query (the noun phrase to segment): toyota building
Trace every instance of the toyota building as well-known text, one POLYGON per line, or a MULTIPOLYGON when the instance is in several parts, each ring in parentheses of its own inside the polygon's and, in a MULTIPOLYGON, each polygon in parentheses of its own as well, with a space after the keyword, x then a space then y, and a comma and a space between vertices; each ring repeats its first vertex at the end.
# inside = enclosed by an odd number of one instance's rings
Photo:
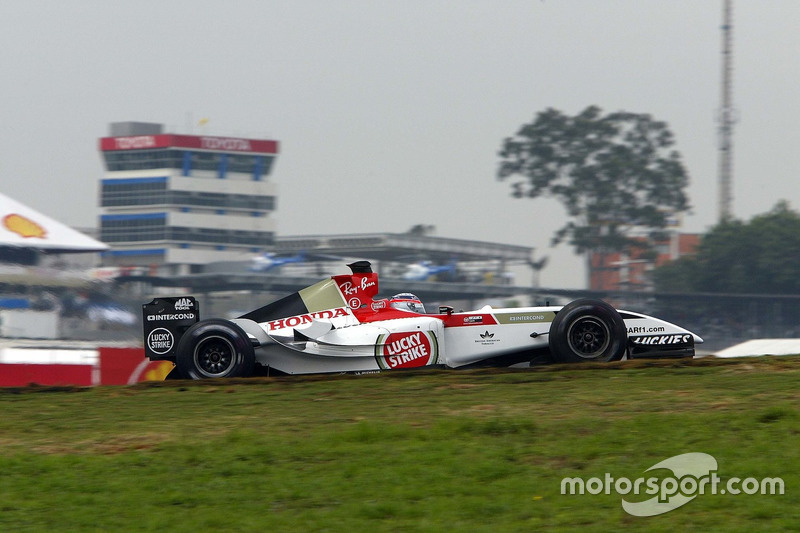
POLYGON ((110 266, 147 265, 162 275, 183 275, 201 271, 204 264, 219 261, 240 260, 244 255, 263 252, 271 248, 275 240, 275 225, 272 214, 276 206, 276 186, 269 178, 278 152, 278 141, 271 140, 163 133, 163 125, 137 122, 111 123, 109 137, 100 138, 100 150, 106 167, 100 190, 100 240, 112 248, 104 254, 104 263, 110 266))

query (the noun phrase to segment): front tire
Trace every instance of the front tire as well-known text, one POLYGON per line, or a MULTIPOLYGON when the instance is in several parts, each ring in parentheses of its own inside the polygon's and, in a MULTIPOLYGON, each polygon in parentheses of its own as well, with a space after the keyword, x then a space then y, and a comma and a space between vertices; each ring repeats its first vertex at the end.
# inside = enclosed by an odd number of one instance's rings
POLYGON ((601 300, 581 299, 572 302, 561 309, 557 314, 551 325, 549 336, 550 348, 554 361, 562 363, 593 362, 607 362, 622 359, 627 346, 627 332, 624 322, 619 314, 612 306, 601 300))
POLYGON ((190 327, 180 339, 177 349, 177 368, 181 376, 186 379, 206 379, 230 377, 247 377, 252 375, 255 363, 254 349, 246 333, 238 325, 225 320, 212 319, 199 322, 190 327))

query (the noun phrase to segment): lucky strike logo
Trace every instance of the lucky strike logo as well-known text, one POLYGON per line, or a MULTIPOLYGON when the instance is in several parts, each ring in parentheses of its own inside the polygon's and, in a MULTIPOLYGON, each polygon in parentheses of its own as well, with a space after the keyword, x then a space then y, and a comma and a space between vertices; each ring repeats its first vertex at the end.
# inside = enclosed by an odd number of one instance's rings
POLYGON ((46 238, 46 230, 40 225, 28 218, 18 214, 8 214, 3 219, 3 226, 10 231, 19 235, 24 238, 29 238, 33 237, 42 238, 46 238))
POLYGON ((438 352, 436 339, 432 332, 394 333, 390 334, 383 339, 379 338, 376 347, 376 358, 381 368, 388 369, 413 368, 422 367, 436 363, 438 352))
POLYGON ((692 336, 688 334, 672 334, 672 335, 632 337, 631 340, 634 344, 641 345, 663 345, 686 344, 690 344, 692 340, 692 336))
POLYGON ((162 355, 170 351, 174 344, 174 336, 170 331, 164 328, 157 328, 148 333, 147 344, 151 352, 162 355))

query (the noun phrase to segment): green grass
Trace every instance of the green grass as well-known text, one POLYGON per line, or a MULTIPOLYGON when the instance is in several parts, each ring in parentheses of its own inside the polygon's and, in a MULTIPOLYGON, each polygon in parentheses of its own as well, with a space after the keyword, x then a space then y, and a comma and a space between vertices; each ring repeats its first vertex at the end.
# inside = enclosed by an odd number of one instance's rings
POLYGON ((728 361, 710 360, 652 363, 627 362, 599 367, 549 367, 525 371, 451 371, 388 373, 378 375, 264 379, 248 381, 151 383, 128 387, 0 389, 0 531, 450 531, 619 530, 650 531, 703 530, 752 531, 800 531, 800 357, 728 361), (689 452, 705 452, 717 458, 720 479, 782 477, 785 495, 700 495, 679 509, 652 518, 633 517, 622 510, 620 494, 563 495, 560 488, 563 477, 648 477, 647 469, 663 459, 689 452))

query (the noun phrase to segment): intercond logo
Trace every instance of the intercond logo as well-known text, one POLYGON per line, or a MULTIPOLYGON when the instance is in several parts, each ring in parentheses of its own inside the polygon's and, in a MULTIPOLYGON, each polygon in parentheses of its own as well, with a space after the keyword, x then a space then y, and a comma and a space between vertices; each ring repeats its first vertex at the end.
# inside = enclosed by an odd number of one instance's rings
POLYGON ((714 457, 706 453, 692 452, 671 457, 657 463, 644 472, 667 470, 673 474, 665 477, 640 477, 633 480, 625 477, 615 478, 609 473, 605 473, 603 477, 593 477, 586 480, 578 477, 561 479, 561 495, 592 495, 616 493, 623 496, 621 503, 624 510, 633 516, 644 517, 659 515, 676 509, 695 499, 698 495, 715 494, 747 495, 762 494, 784 494, 784 481, 780 478, 764 478, 760 480, 750 477, 743 479, 736 477, 731 477, 724 482, 717 474, 718 464, 714 457), (630 495, 637 496, 642 494, 653 497, 642 501, 636 501, 630 495))

